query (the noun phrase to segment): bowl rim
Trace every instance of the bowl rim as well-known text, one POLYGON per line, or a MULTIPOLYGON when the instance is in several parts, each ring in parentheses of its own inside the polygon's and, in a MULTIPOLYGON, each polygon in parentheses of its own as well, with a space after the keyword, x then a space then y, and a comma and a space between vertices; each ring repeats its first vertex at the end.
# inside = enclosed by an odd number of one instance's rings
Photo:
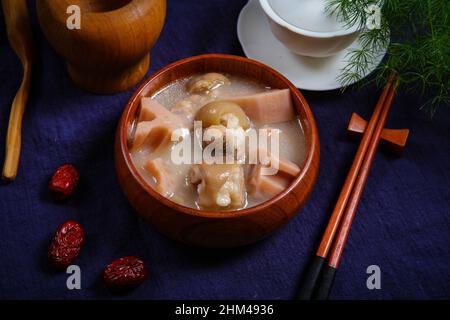
POLYGON ((317 152, 320 152, 320 145, 318 132, 315 120, 309 105, 306 100, 297 88, 284 76, 270 67, 257 61, 243 57, 225 54, 203 54, 176 61, 164 67, 149 77, 134 91, 125 108, 119 121, 118 130, 118 135, 120 146, 120 155, 122 156, 126 166, 133 178, 145 192, 162 204, 175 210, 189 215, 198 217, 220 219, 235 218, 250 215, 259 212, 276 203, 292 191, 304 178, 314 164, 313 161, 317 152), (309 126, 310 134, 309 145, 307 136, 307 153, 300 173, 294 181, 282 192, 274 197, 269 199, 262 203, 252 207, 236 210, 215 211, 211 210, 202 210, 181 205, 163 196, 146 183, 142 176, 140 175, 131 158, 128 146, 128 125, 130 122, 130 118, 139 104, 136 101, 145 96, 144 93, 147 85, 164 73, 176 68, 181 65, 204 59, 221 59, 239 61, 252 64, 269 72, 283 81, 296 99, 300 100, 304 110, 305 116, 305 121, 309 126))
POLYGON ((324 32, 318 31, 313 31, 301 28, 293 25, 289 23, 277 14, 272 7, 268 0, 259 0, 260 5, 268 17, 273 21, 279 25, 297 34, 314 38, 330 38, 349 35, 360 31, 363 28, 357 24, 356 24, 346 29, 342 29, 335 31, 328 31, 324 32))

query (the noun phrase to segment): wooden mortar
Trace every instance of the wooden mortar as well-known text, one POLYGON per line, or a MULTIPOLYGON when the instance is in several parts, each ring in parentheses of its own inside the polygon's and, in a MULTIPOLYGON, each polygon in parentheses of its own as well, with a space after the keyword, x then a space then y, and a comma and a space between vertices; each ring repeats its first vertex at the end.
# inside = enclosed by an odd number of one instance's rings
POLYGON ((37 12, 42 29, 48 40, 57 52, 65 59, 70 77, 80 86, 89 91, 102 94, 111 94, 127 90, 137 84, 144 76, 148 70, 150 62, 150 51, 161 33, 164 24, 166 12, 166 0, 36 0, 37 12), (67 21, 71 14, 67 12, 70 5, 78 5, 81 13, 81 29, 68 30, 67 21))

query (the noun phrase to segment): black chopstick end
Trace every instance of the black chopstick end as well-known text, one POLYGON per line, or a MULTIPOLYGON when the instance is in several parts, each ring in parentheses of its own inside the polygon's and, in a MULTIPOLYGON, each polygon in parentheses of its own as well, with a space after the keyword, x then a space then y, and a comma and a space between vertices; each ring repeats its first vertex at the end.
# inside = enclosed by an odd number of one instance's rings
POLYGON ((295 298, 297 300, 311 300, 313 297, 314 290, 317 284, 322 270, 326 260, 325 258, 318 256, 314 256, 308 268, 304 278, 301 284, 300 290, 298 292, 295 298))
POLYGON ((327 265, 323 268, 322 275, 320 281, 320 283, 316 291, 313 296, 314 301, 315 300, 328 300, 330 293, 335 277, 337 269, 328 265, 327 265))

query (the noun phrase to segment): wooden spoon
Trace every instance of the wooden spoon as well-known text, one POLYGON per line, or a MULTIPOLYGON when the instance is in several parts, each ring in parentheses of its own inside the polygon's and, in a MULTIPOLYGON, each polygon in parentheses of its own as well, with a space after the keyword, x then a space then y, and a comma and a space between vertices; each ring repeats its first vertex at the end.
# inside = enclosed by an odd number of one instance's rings
POLYGON ((2 0, 2 4, 6 25, 8 38, 11 46, 21 61, 23 68, 23 79, 20 87, 13 101, 10 116, 6 142, 6 155, 3 170, 3 178, 8 181, 14 180, 17 174, 21 147, 21 132, 23 115, 29 94, 31 82, 33 54, 33 43, 31 28, 26 0, 2 0))

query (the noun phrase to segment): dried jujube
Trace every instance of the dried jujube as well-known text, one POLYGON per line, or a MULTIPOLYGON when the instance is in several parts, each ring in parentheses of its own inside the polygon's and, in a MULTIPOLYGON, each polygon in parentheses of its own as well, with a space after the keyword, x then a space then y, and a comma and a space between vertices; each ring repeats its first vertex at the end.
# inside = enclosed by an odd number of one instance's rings
POLYGON ((84 242, 84 232, 82 227, 77 221, 67 221, 58 228, 48 251, 48 257, 51 264, 58 269, 65 269, 74 262, 78 255, 84 242))
POLYGON ((119 291, 128 290, 138 286, 145 280, 148 275, 148 272, 143 261, 137 257, 133 256, 127 256, 116 260, 112 262, 104 269, 103 274, 103 279, 106 284, 111 290, 115 291, 119 291))
POLYGON ((75 191, 78 185, 79 181, 79 174, 77 169, 73 165, 69 164, 66 164, 61 166, 56 170, 51 179, 49 185, 49 189, 52 194, 56 199, 61 200, 65 199, 72 195, 75 191))

